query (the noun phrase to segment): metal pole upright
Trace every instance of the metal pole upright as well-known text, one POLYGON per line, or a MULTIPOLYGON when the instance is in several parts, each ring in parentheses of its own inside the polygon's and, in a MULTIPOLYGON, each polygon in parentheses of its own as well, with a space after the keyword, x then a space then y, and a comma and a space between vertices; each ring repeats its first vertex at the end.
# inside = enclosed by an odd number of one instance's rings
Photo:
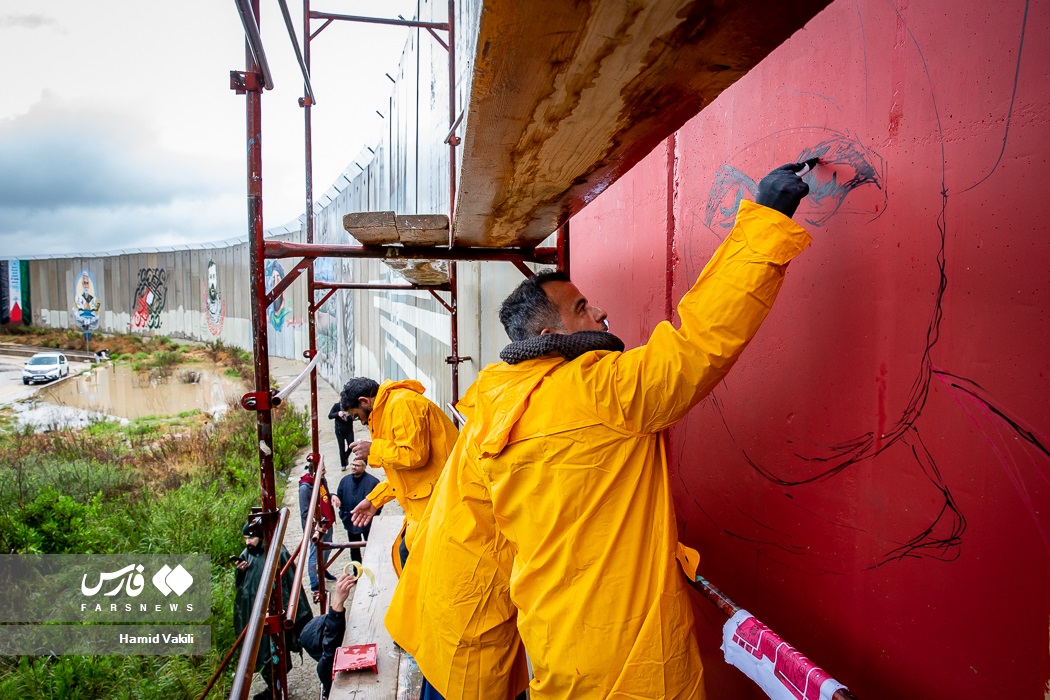
MULTIPOLYGON (((262 81, 259 77, 246 92, 247 168, 247 198, 249 222, 249 261, 251 284, 255 389, 254 401, 257 418, 258 453, 260 468, 261 505, 264 514, 274 514, 277 510, 273 455, 272 416, 270 405, 270 373, 268 357, 267 313, 262 188, 261 108, 262 81)), ((270 660, 273 686, 277 699, 287 699, 287 674, 284 633, 272 634, 273 656, 270 660)), ((246 74, 260 74, 260 68, 253 55, 250 44, 246 41, 246 74)), ((268 541, 273 547, 282 545, 272 541, 278 524, 276 517, 265 517, 264 522, 268 541)), ((270 595, 268 614, 280 616, 282 607, 282 595, 270 595)), ((260 19, 260 0, 251 0, 251 7, 257 25, 260 19)))
MULTIPOLYGON (((268 398, 270 390, 270 375, 268 357, 267 311, 262 190, 261 106, 262 87, 260 83, 256 89, 246 90, 247 114, 247 163, 248 173, 247 192, 252 307, 253 339, 257 409, 258 452, 260 467, 261 503, 263 512, 272 512, 277 510, 273 463, 272 415, 268 398)), ((247 73, 258 73, 258 68, 250 48, 246 45, 247 73)), ((259 0, 252 0, 253 11, 258 22, 259 12, 259 0)))
MULTIPOLYGON (((452 402, 454 406, 459 401, 459 378, 458 303, 457 263, 452 260, 449 264, 450 276, 450 325, 450 345, 452 364, 452 402)), ((455 124, 456 117, 455 6, 455 0, 448 0, 448 36, 449 126, 451 130, 455 124)), ((449 183, 450 191, 449 196, 450 248, 453 244, 454 220, 456 191, 456 147, 458 140, 454 134, 450 134, 449 143, 449 183)))
MULTIPOLYGON (((312 160, 312 102, 304 83, 304 97, 299 100, 304 110, 305 187, 305 204, 306 238, 307 243, 314 243, 313 183, 312 160)), ((317 354, 316 327, 316 319, 313 307, 315 274, 313 262, 307 270, 309 352, 308 359, 312 359, 317 354)), ((313 454, 319 454, 318 393, 316 365, 310 376, 311 445, 313 454)), ((310 9, 310 0, 303 0, 303 58, 308 74, 311 66, 310 9)))

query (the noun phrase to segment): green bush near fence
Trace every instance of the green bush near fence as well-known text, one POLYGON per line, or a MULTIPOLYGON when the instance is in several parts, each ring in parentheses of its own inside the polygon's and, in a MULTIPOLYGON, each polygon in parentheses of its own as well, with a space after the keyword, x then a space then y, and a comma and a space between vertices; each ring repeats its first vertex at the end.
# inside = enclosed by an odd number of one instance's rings
MULTIPOLYGON (((108 426, 104 429, 35 433, 8 429, 0 435, 0 551, 24 553, 197 553, 211 556, 212 613, 208 623, 212 629, 212 651, 206 656, 145 657, 85 656, 0 658, 0 698, 95 699, 197 698, 235 638, 232 626, 234 570, 226 561, 244 548, 240 529, 251 507, 259 502, 255 415, 234 407, 218 424, 201 425, 179 438, 108 426)), ((306 414, 286 404, 274 413, 275 468, 289 470, 299 449, 308 443, 306 414)), ((219 699, 230 694, 230 669, 211 695, 219 699)))

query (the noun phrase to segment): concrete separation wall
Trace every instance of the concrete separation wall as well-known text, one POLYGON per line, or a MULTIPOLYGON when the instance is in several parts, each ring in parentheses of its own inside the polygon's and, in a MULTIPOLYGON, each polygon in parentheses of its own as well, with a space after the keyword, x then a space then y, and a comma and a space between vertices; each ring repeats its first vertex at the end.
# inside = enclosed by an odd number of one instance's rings
MULTIPOLYGON (((251 349, 247 243, 228 242, 223 244, 62 258, 51 256, 28 260, 30 297, 35 301, 31 320, 38 326, 147 335, 163 335, 206 342, 217 340, 246 349, 251 349)), ((270 322, 282 327, 296 327, 304 316, 303 299, 282 299, 271 312, 270 322)), ((302 344, 278 340, 270 346, 273 353, 291 358, 302 344)))

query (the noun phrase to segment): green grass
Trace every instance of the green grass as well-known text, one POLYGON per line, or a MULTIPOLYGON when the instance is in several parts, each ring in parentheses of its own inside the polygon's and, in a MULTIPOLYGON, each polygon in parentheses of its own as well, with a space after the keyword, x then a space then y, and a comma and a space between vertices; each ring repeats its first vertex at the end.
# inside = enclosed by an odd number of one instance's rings
MULTIPOLYGON (((212 594, 211 618, 213 651, 201 657, 124 657, 114 656, 0 657, 0 698, 93 699, 197 698, 234 638, 232 625, 233 569, 224 562, 243 548, 240 528, 252 506, 259 502, 255 415, 237 408, 212 427, 196 426, 185 439, 161 439, 153 430, 196 415, 195 410, 171 417, 148 416, 124 426, 111 422, 98 422, 79 432, 59 431, 43 434, 10 429, 0 432, 0 551, 24 553, 199 553, 212 557, 212 594)), ((308 444, 306 414, 287 405, 274 412, 275 468, 287 471, 300 448, 308 444)), ((212 693, 216 698, 229 696, 231 669, 212 693)), ((279 492, 286 480, 278 478, 279 492)))

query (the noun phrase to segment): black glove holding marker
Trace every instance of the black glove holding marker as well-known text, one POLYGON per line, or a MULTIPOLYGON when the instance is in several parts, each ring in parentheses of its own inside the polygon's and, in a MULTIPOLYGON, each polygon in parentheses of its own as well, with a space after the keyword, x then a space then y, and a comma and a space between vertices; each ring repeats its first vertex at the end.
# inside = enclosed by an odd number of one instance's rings
POLYGON ((816 158, 802 163, 793 163, 784 165, 772 171, 760 181, 755 201, 759 204, 776 210, 789 217, 793 216, 802 199, 809 193, 809 186, 801 178, 800 173, 803 174, 816 165, 816 158))

